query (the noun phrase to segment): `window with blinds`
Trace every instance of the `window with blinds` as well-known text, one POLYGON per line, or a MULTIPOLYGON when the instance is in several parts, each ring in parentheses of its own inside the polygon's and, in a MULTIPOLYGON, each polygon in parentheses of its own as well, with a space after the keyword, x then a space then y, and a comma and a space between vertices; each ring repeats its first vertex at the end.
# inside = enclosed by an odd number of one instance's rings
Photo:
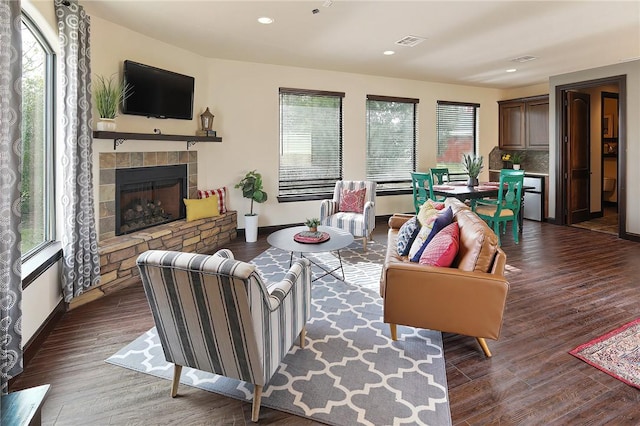
POLYGON ((437 167, 445 167, 449 169, 450 175, 460 174, 467 175, 462 165, 462 160, 463 154, 467 153, 476 154, 477 138, 477 120, 479 104, 442 101, 437 101, 437 167))
POLYGON ((311 199, 333 194, 336 181, 342 180, 342 149, 343 145, 342 102, 345 94, 340 92, 331 92, 284 88, 280 88, 280 149, 279 172, 279 200, 294 199, 311 199))
POLYGON ((417 107, 418 99, 402 98, 371 95, 367 95, 366 113, 367 117, 367 136, 366 179, 378 182, 378 191, 390 190, 410 187, 411 177, 410 173, 414 171, 416 162, 417 120, 417 107))

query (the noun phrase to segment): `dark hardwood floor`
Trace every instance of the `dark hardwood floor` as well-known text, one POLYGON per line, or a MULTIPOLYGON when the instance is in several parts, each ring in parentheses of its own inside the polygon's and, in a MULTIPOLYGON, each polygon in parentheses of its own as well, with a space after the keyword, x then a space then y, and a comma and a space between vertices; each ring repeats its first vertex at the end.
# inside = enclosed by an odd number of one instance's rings
MULTIPOLYGON (((509 229, 503 239, 503 247, 508 257, 508 278, 511 284, 500 341, 487 341, 494 357, 486 359, 472 337, 445 334, 444 343, 452 418, 455 425, 507 425, 588 424, 640 425, 640 390, 630 387, 568 354, 571 349, 640 316, 640 244, 622 240, 611 235, 580 229, 526 221, 520 245, 513 244, 509 229)), ((16 390, 47 383, 53 385, 43 410, 43 425, 141 425, 170 424, 193 425, 216 424, 235 425, 250 424, 250 404, 181 385, 177 399, 169 398, 171 382, 107 364, 103 361, 152 326, 153 322, 141 286, 133 286, 66 313, 11 388, 16 390)), ((247 244, 240 238, 228 246, 240 260, 250 260, 268 247, 265 235, 260 235, 258 243, 247 244)), ((262 407, 260 424, 316 424, 310 421, 262 407)), ((382 222, 376 227, 375 240, 386 241, 386 223, 382 222)))

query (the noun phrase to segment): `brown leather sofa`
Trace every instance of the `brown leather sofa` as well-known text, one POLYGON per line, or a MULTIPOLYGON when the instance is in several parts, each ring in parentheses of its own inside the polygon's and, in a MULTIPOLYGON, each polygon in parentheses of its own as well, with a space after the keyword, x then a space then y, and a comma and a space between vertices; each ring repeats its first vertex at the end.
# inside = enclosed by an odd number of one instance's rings
POLYGON ((389 323, 393 340, 397 340, 396 324, 473 336, 479 343, 487 357, 492 356, 484 338, 497 340, 500 333, 509 284, 504 275, 506 255, 499 246, 497 236, 484 222, 463 203, 453 198, 445 200, 445 206, 452 206, 453 220, 458 222, 460 233, 460 248, 451 268, 435 267, 410 262, 407 256, 399 256, 397 252, 397 237, 400 227, 413 215, 395 214, 389 219, 388 246, 381 278, 380 293, 384 301, 384 322, 389 323))

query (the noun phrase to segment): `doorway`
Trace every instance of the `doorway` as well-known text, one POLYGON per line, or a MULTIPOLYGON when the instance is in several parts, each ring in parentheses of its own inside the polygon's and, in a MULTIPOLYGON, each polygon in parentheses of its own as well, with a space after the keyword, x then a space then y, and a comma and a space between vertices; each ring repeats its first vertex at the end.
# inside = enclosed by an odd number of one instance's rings
POLYGON ((556 121, 557 125, 556 164, 556 223, 562 225, 570 225, 609 233, 613 232, 622 238, 626 235, 625 222, 625 162, 623 157, 625 141, 626 79, 625 75, 568 84, 556 87, 556 121), (611 98, 615 98, 615 112, 611 111, 611 98))

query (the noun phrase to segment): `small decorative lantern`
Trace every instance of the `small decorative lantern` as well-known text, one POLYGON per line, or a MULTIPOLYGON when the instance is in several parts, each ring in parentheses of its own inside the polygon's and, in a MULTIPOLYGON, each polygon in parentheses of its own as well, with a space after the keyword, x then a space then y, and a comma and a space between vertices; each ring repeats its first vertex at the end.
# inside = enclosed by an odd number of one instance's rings
POLYGON ((204 131, 211 131, 212 129, 213 122, 214 116, 210 111, 208 107, 207 107, 205 112, 200 115, 201 123, 203 132, 204 131))

